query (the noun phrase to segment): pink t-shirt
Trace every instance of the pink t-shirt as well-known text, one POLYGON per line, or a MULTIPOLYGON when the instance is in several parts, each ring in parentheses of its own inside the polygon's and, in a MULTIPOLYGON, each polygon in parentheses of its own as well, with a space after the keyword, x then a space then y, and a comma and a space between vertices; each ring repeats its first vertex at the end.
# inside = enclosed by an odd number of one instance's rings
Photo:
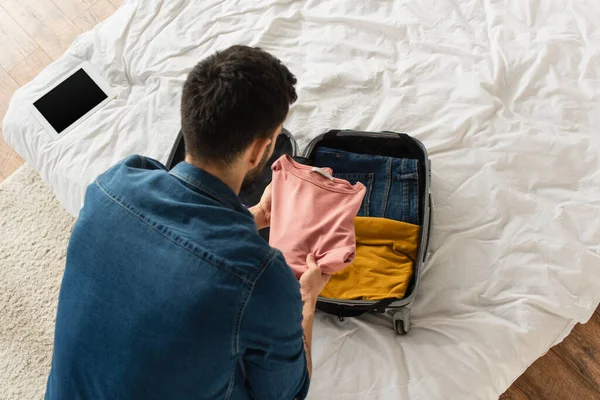
POLYGON ((332 170, 327 168, 320 169, 297 163, 289 156, 284 155, 273 164, 271 224, 269 244, 282 252, 287 262, 298 278, 307 270, 306 258, 309 253, 314 253, 317 262, 323 273, 330 274, 338 271, 349 265, 355 258, 356 246, 354 222, 365 193, 365 187, 360 183, 352 185, 346 180, 331 177, 332 170))

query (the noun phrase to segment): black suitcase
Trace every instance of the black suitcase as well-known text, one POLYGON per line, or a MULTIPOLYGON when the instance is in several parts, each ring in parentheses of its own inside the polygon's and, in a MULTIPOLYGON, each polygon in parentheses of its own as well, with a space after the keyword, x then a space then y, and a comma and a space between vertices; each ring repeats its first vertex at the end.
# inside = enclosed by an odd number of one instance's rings
MULTIPOLYGON (((349 130, 332 130, 317 137, 311 141, 304 151, 300 152, 292 134, 284 129, 277 140, 272 158, 259 177, 250 185, 244 185, 239 197, 248 207, 257 204, 264 189, 271 182, 271 172, 270 165, 283 154, 289 154, 299 163, 310 165, 315 150, 320 146, 359 153, 392 157, 417 159, 419 163, 419 222, 421 226, 421 235, 417 259, 414 264, 414 273, 405 296, 401 298, 393 298, 375 301, 363 300, 344 300, 319 297, 317 307, 321 311, 334 315, 341 319, 358 316, 366 312, 384 313, 389 311, 393 316, 393 327, 398 334, 406 334, 410 329, 410 308, 416 296, 422 268, 427 256, 432 222, 432 206, 430 192, 430 162, 426 149, 422 143, 406 134, 391 132, 368 132, 349 130)), ((185 149, 182 136, 180 131, 166 165, 169 169, 184 159, 185 149)), ((260 232, 262 237, 268 240, 268 229, 260 232)))

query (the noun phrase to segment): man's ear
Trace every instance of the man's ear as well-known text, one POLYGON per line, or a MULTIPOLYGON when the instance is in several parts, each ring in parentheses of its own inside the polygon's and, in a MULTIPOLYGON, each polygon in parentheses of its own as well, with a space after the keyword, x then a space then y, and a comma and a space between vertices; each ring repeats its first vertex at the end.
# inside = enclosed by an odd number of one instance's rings
POLYGON ((268 138, 261 138, 255 140, 249 149, 249 156, 248 161, 250 165, 249 166, 251 169, 257 167, 260 163, 267 148, 272 141, 272 139, 268 138))

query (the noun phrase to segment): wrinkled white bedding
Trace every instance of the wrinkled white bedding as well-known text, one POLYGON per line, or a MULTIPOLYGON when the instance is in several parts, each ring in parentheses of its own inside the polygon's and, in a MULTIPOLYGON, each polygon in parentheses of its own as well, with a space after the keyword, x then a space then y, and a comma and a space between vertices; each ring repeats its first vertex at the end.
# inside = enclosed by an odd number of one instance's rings
POLYGON ((15 94, 2 127, 8 143, 37 170, 62 203, 73 215, 81 208, 85 186, 110 165, 135 152, 166 161, 179 127, 179 95, 187 71, 202 57, 235 43, 259 46, 277 55, 297 76, 299 97, 286 124, 303 146, 312 137, 331 128, 404 131, 426 143, 432 160, 432 187, 435 219, 430 257, 412 313, 413 327, 408 336, 397 337, 387 316, 369 316, 343 321, 319 313, 315 327, 313 399, 496 399, 525 368, 568 333, 577 321, 587 321, 600 299, 600 4, 596 1, 533 0, 329 1, 316 0, 246 1, 127 1, 111 18, 77 39, 68 52, 15 94), (59 141, 53 141, 24 107, 50 83, 83 60, 91 61, 118 91, 118 97, 59 141))

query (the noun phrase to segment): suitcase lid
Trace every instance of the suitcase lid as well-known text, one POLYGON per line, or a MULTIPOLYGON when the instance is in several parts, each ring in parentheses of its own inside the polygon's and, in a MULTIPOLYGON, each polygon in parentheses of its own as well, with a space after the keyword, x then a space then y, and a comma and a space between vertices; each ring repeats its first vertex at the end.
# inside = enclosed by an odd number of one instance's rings
MULTIPOLYGON (((285 154, 291 155, 292 157, 296 157, 298 152, 297 144, 292 134, 284 128, 276 141, 273 154, 265 167, 252 183, 244 183, 241 189, 239 196, 240 200, 245 206, 250 207, 258 204, 264 190, 271 181, 271 165, 280 157, 285 154)), ((167 169, 171 169, 185 158, 185 145, 182 134, 180 130, 170 155, 166 164, 167 169)))

